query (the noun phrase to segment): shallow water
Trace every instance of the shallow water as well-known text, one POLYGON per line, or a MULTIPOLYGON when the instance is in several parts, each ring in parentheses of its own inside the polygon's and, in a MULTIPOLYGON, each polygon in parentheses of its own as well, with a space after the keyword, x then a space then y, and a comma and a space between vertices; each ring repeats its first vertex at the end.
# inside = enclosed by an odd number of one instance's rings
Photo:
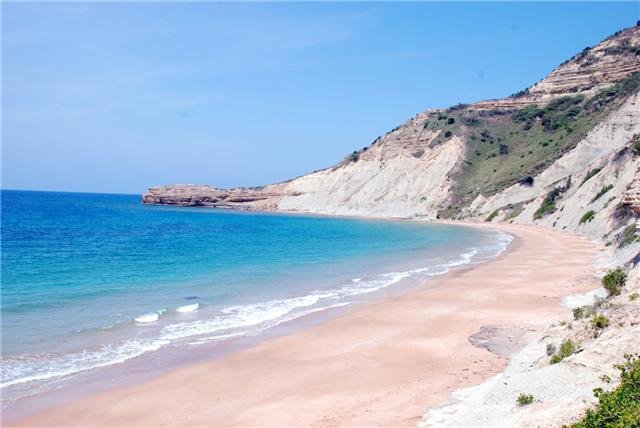
POLYGON ((173 352, 264 332, 308 314, 351 305, 376 292, 444 273, 453 267, 486 260, 504 249, 509 238, 498 232, 463 227, 396 221, 370 220, 239 212, 224 210, 143 206, 136 195, 121 195, 2 191, 2 371, 3 405, 55 386, 61 379, 72 380, 80 374, 134 360, 152 352, 173 352))

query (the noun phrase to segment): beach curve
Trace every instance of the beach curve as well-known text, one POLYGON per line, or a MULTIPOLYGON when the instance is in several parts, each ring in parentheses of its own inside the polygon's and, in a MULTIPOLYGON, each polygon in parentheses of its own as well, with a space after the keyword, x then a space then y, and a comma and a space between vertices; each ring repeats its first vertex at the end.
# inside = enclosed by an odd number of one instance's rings
POLYGON ((8 426, 149 426, 153 425, 190 426, 415 426, 427 408, 441 404, 453 390, 478 383, 501 371, 509 359, 474 345, 468 339, 487 325, 513 326, 530 330, 541 329, 564 314, 560 300, 565 296, 597 287, 592 261, 597 253, 597 246, 585 238, 539 227, 491 224, 516 237, 509 248, 496 259, 480 265, 461 269, 428 282, 428 286, 380 301, 362 305, 347 314, 314 327, 270 340, 215 361, 189 365, 140 384, 99 393, 11 422, 8 426))

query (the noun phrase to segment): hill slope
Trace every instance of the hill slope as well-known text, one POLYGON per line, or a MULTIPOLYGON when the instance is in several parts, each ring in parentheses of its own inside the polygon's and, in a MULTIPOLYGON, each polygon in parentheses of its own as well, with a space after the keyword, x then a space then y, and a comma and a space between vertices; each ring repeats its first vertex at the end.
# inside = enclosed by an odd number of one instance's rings
POLYGON ((634 215, 640 209, 637 196, 640 160, 640 25, 613 34, 595 47, 586 49, 564 63, 537 84, 508 98, 422 112, 378 139, 370 146, 352 154, 337 166, 284 182, 259 188, 223 190, 207 186, 176 185, 152 188, 143 195, 143 203, 296 211, 342 215, 499 220, 526 223, 538 223, 575 231, 610 242, 611 248, 621 248, 620 257, 630 259, 637 254, 640 244, 636 241, 634 215))

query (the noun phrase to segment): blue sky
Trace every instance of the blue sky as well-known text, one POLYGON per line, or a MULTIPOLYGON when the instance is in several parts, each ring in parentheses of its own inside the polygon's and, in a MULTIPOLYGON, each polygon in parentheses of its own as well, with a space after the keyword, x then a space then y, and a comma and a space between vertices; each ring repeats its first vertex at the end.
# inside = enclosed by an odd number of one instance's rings
POLYGON ((137 193, 152 185, 171 183, 206 183, 222 187, 263 184, 282 180, 331 165, 422 110, 506 96, 540 80, 562 61, 619 29, 633 25, 640 17, 638 3, 243 3, 2 3, 2 188, 137 193))

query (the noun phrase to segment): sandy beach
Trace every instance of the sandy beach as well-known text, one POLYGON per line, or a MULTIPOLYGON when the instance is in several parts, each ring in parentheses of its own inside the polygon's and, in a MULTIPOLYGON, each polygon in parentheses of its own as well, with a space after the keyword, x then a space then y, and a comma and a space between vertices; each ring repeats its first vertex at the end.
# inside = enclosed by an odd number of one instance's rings
POLYGON ((599 248, 589 240, 555 230, 529 226, 491 225, 515 236, 509 248, 495 260, 433 279, 423 287, 383 300, 361 305, 344 315, 316 326, 265 342, 214 361, 188 365, 141 384, 95 394, 10 423, 7 426, 408 426, 414 426, 429 407, 444 403, 451 391, 479 383, 501 371, 508 361, 508 356, 524 344, 529 336, 568 313, 561 305, 561 297, 597 288, 593 262, 599 248))

